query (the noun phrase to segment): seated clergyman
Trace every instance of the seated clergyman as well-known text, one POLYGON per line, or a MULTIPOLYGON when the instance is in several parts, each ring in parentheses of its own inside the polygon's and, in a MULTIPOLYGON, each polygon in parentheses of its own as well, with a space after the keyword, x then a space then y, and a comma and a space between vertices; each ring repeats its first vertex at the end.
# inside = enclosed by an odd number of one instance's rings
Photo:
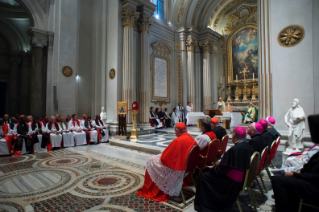
POLYGON ((63 138, 63 147, 71 147, 75 145, 74 138, 74 137, 73 133, 69 131, 68 126, 68 122, 67 122, 65 117, 62 117, 59 123, 59 127, 60 127, 63 138))
POLYGON ((76 146, 85 145, 87 144, 86 138, 86 134, 85 133, 81 127, 80 122, 78 119, 78 115, 77 114, 73 114, 71 119, 68 124, 68 130, 72 132, 76 143, 76 146))
POLYGON ((274 126, 275 126, 275 122, 276 122, 275 118, 271 117, 267 117, 266 119, 268 122, 268 132, 274 136, 276 140, 280 135, 281 137, 281 134, 276 130, 274 126))
POLYGON ((211 128, 219 140, 222 141, 222 138, 227 134, 225 129, 219 125, 219 120, 216 118, 211 118, 211 128))
POLYGON ((156 128, 159 128, 163 126, 160 120, 159 120, 157 115, 154 111, 154 107, 151 107, 150 109, 149 116, 150 122, 153 122, 156 128))
POLYGON ((91 123, 91 117, 88 118, 85 113, 82 117, 81 123, 81 127, 82 127, 86 134, 86 137, 88 144, 92 142, 93 143, 97 144, 98 142, 98 133, 93 127, 91 123))
POLYGON ((263 131, 262 125, 258 123, 253 123, 249 125, 247 129, 247 134, 252 138, 247 142, 253 147, 254 151, 256 151, 260 153, 260 158, 264 149, 267 145, 267 143, 265 139, 261 134, 263 131))
POLYGON ((250 159, 254 152, 253 148, 246 142, 246 131, 244 127, 239 126, 234 129, 232 136, 232 141, 235 145, 226 152, 221 160, 220 164, 210 169, 206 169, 200 174, 197 186, 195 201, 195 210, 199 212, 205 211, 213 212, 230 210, 236 200, 239 193, 242 188, 244 179, 245 173, 250 167, 250 159))
POLYGON ((186 126, 184 123, 180 122, 176 125, 175 132, 177 138, 173 140, 169 146, 161 153, 163 154, 156 155, 149 158, 146 163, 146 170, 144 184, 141 190, 136 193, 140 196, 143 196, 147 198, 153 199, 154 201, 167 202, 171 196, 179 196, 182 186, 188 155, 193 146, 197 144, 194 138, 187 133, 186 126))
POLYGON ((99 139, 101 142, 105 142, 108 143, 109 135, 109 130, 108 130, 106 125, 105 125, 101 119, 100 115, 96 115, 96 117, 95 121, 92 122, 92 126, 97 130, 99 139))
MULTIPOLYGON (((62 138, 61 131, 57 122, 56 121, 55 116, 51 116, 50 122, 46 125, 46 129, 47 135, 48 133, 50 137, 49 138, 51 142, 52 148, 57 147, 61 147, 62 138)), ((49 147, 48 149, 50 150, 49 147)))
POLYGON ((256 107, 255 106, 254 107, 252 102, 250 102, 248 107, 247 107, 244 115, 242 121, 244 123, 248 123, 257 122, 258 115, 258 111, 256 107))
POLYGON ((262 137, 264 137, 265 141, 267 142, 268 148, 268 154, 270 153, 272 144, 276 139, 272 134, 268 132, 268 124, 267 120, 263 119, 261 119, 257 122, 261 124, 263 128, 262 137))

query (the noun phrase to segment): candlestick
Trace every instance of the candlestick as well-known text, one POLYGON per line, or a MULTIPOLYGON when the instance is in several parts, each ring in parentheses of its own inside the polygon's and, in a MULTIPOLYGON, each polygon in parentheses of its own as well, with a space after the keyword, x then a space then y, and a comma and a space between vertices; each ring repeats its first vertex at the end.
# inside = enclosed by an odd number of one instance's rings
POLYGON ((236 83, 238 80, 238 75, 236 73, 236 83))
POLYGON ((253 81, 254 79, 254 72, 253 74, 253 81))
POLYGON ((228 76, 228 84, 230 82, 229 75, 228 76))

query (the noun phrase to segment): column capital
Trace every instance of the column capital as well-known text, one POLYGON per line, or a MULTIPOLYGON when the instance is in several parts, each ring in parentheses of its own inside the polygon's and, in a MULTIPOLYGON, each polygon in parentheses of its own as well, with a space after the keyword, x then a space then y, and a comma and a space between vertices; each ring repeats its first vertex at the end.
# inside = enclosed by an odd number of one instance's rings
POLYGON ((32 27, 27 31, 27 32, 30 37, 31 37, 30 42, 33 47, 40 47, 42 48, 47 46, 48 44, 48 37, 53 37, 54 35, 54 33, 49 31, 46 31, 32 27))
POLYGON ((152 17, 148 17, 145 13, 141 13, 140 18, 138 20, 139 31, 142 33, 149 33, 149 29, 151 26, 153 22, 153 18, 152 17))
POLYGON ((126 26, 130 27, 134 27, 135 19, 136 21, 139 17, 139 15, 140 13, 136 11, 131 7, 130 6, 126 6, 122 11, 123 25, 123 27, 127 27, 126 26))
POLYGON ((195 46, 199 45, 198 44, 198 41, 195 40, 191 38, 188 38, 186 41, 187 51, 190 52, 194 52, 195 46))
POLYGON ((202 40, 204 41, 200 41, 199 44, 202 48, 203 46, 203 53, 210 53, 211 41, 207 40, 202 40))

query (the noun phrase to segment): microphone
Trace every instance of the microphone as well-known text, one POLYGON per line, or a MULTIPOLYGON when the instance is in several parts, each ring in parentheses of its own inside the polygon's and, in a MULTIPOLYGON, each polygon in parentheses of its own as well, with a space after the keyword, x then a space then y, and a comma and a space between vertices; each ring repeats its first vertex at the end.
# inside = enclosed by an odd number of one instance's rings
POLYGON ((202 106, 202 109, 207 106, 211 106, 215 104, 217 102, 215 102, 212 104, 202 106))

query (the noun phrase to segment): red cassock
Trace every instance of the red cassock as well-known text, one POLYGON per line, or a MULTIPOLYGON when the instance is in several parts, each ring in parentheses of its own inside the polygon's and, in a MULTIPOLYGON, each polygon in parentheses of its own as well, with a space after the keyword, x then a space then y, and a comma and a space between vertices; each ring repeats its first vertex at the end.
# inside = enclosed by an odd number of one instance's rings
POLYGON ((187 162, 188 155, 193 146, 196 145, 196 140, 186 132, 180 136, 172 141, 172 143, 163 151, 162 155, 153 156, 148 160, 147 165, 147 169, 145 175, 144 184, 141 190, 137 191, 137 195, 153 199, 154 201, 167 202, 170 198, 169 194, 166 193, 159 188, 164 185, 159 185, 164 182, 157 179, 152 179, 152 173, 150 176, 149 172, 153 173, 152 167, 148 167, 150 160, 156 160, 156 158, 160 157, 159 166, 161 166, 165 169, 172 170, 181 173, 185 171, 185 167, 187 162))
MULTIPOLYGON (((2 138, 5 139, 9 150, 10 154, 12 154, 12 145, 11 140, 12 142, 12 136, 6 136, 2 138)), ((9 128, 7 124, 3 124, 2 127, 3 132, 5 135, 8 134, 9 130, 9 128)))
MULTIPOLYGON (((205 156, 207 155, 208 147, 206 146, 205 148, 200 151, 200 153, 197 164, 197 167, 203 167, 205 162, 205 159, 200 156, 205 156)), ((192 179, 190 175, 188 175, 184 178, 183 185, 183 186, 188 187, 186 186, 191 186, 193 184, 192 179)), ((215 140, 213 139, 217 139, 217 138, 216 134, 212 131, 207 131, 209 132, 202 133, 209 136, 210 137, 210 141, 215 140)), ((197 171, 196 173, 198 174, 197 171)))

